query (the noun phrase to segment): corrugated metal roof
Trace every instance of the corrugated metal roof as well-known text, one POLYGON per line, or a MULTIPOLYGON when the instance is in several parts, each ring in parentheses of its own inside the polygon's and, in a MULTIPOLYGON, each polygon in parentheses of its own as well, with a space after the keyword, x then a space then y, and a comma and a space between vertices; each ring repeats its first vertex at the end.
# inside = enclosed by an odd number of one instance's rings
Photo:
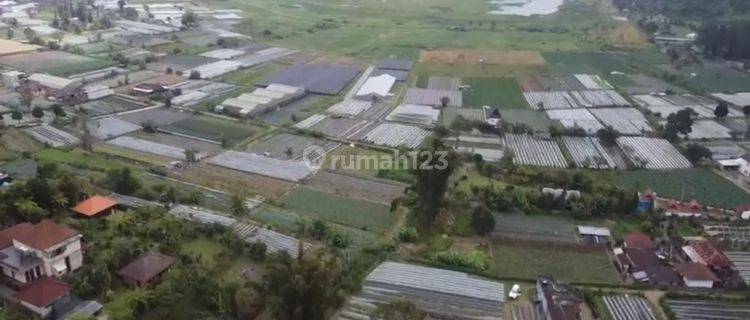
POLYGON ((580 235, 592 235, 604 237, 611 237, 611 233, 609 229, 601 227, 588 226, 584 226, 580 225, 577 227, 580 235))

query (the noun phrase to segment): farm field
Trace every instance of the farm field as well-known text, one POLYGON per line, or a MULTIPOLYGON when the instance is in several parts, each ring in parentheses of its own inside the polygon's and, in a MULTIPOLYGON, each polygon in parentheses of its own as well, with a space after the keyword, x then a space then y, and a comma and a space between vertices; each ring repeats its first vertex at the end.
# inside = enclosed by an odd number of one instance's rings
POLYGON ((320 219, 333 222, 352 227, 365 229, 376 232, 381 232, 390 228, 395 223, 395 215, 389 211, 389 206, 367 201, 351 199, 318 191, 305 187, 300 187, 291 192, 283 201, 285 208, 296 212, 301 215, 305 215, 313 219, 320 219))
POLYGON ((619 277, 610 263, 607 256, 603 251, 595 253, 587 253, 558 249, 544 249, 525 246, 516 246, 495 242, 492 246, 492 253, 494 257, 493 266, 490 271, 494 275, 500 277, 514 277, 534 280, 541 274, 553 274, 559 280, 567 282, 577 282, 611 284, 619 284, 619 277))
POLYGON ((188 169, 182 171, 182 180, 215 189, 222 190, 232 193, 241 193, 249 196, 257 194, 270 199, 276 199, 287 192, 292 188, 292 184, 284 181, 272 178, 238 171, 201 163, 190 165, 188 169))
POLYGON ((600 9, 597 5, 581 2, 563 7, 558 14, 542 17, 530 17, 496 16, 487 14, 491 9, 490 3, 485 1, 470 1, 458 6, 445 0, 422 2, 388 2, 372 1, 358 2, 357 6, 345 6, 339 1, 305 1, 233 0, 226 2, 209 2, 209 7, 244 9, 244 16, 254 22, 240 26, 252 35, 262 35, 252 26, 261 25, 274 32, 278 38, 270 42, 275 45, 338 53, 344 55, 375 59, 392 55, 415 58, 418 48, 478 48, 512 50, 525 49, 551 51, 595 47, 594 43, 589 43, 577 37, 584 29, 598 24, 609 26, 622 25, 599 13, 600 9), (526 28, 540 24, 564 25, 573 31, 567 33, 531 32, 526 28), (452 24, 477 19, 492 20, 495 24, 483 23, 463 32, 448 30, 452 24), (326 18, 336 21, 336 27, 322 29, 309 28, 316 22, 326 18), (434 16, 441 16, 439 20, 433 19, 434 16))
POLYGON ((631 171, 623 172, 617 175, 616 182, 620 187, 641 190, 651 188, 661 196, 679 198, 683 195, 684 187, 684 200, 688 201, 693 197, 703 204, 732 208, 739 205, 750 203, 750 195, 729 181, 706 169, 689 169, 662 171, 631 171))
POLYGON ((220 143, 224 138, 229 145, 234 145, 246 139, 251 136, 262 132, 264 128, 244 123, 205 116, 195 116, 190 118, 170 124, 161 128, 166 131, 214 141, 220 143))
POLYGON ((90 58, 85 56, 77 55, 61 51, 45 51, 41 52, 29 53, 0 57, 0 65, 4 65, 19 69, 30 73, 37 72, 48 73, 53 75, 64 76, 104 68, 112 65, 113 63, 108 61, 90 58))
POLYGON ((372 178, 367 178, 321 170, 307 182, 307 185, 317 190, 346 197, 360 199, 390 205, 391 201, 403 195, 407 185, 391 181, 372 178))
POLYGON ((572 243, 578 242, 575 236, 576 226, 570 220, 558 217, 545 215, 528 215, 521 213, 500 213, 495 215, 496 225, 492 235, 497 236, 531 240, 552 241, 558 241, 572 243))
POLYGON ((464 92, 464 105, 468 107, 480 108, 484 106, 491 106, 492 108, 507 109, 527 109, 526 104, 521 93, 521 89, 515 78, 463 78, 463 84, 470 86, 470 89, 464 92))
POLYGON ((726 67, 722 67, 707 65, 701 66, 691 66, 681 70, 681 75, 677 81, 680 85, 702 92, 711 93, 720 92, 747 91, 750 86, 750 76, 739 71, 726 67), (694 77, 691 76, 692 73, 696 73, 694 77))
POLYGON ((548 132, 549 128, 554 122, 549 118, 545 112, 540 112, 532 110, 523 110, 520 109, 516 110, 501 110, 501 116, 504 121, 511 124, 521 124, 529 126, 533 131, 548 132))

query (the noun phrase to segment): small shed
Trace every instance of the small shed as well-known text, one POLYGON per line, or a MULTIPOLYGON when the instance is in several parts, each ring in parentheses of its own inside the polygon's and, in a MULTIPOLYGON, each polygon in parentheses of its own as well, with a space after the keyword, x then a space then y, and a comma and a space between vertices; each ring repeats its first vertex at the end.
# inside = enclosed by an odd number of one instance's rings
POLYGON ((609 229, 601 227, 585 226, 579 225, 577 228, 579 236, 581 243, 588 244, 594 244, 596 245, 601 244, 605 244, 609 242, 611 237, 611 233, 609 229))
POLYGON ((106 215, 112 213, 116 208, 118 204, 115 200, 111 198, 98 195, 95 195, 79 203, 71 209, 75 212, 81 215, 88 217, 92 217, 106 215))
POLYGON ((166 273, 174 263, 174 259, 172 257, 155 252, 147 252, 129 264, 116 272, 123 280, 126 283, 133 286, 145 286, 150 284, 154 284, 159 282, 164 273, 166 273))

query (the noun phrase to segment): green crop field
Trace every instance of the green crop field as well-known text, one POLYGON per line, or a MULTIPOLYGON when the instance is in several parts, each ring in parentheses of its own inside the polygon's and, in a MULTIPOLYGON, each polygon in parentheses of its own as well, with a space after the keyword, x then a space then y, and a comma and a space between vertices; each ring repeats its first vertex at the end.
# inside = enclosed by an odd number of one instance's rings
POLYGON ((248 124, 234 121, 205 116, 195 116, 190 118, 170 124, 170 125, 163 127, 164 130, 219 142, 225 138, 230 145, 238 143, 247 138, 262 131, 262 128, 248 124))
POLYGON ((493 9, 489 0, 467 0, 456 6, 455 0, 401 1, 364 0, 352 5, 348 1, 334 0, 304 1, 286 0, 230 0, 206 2, 211 9, 241 9, 248 21, 238 25, 237 30, 266 40, 275 45, 375 59, 393 55, 415 59, 422 48, 474 48, 508 50, 524 49, 546 51, 589 49, 597 48, 602 44, 580 37, 596 26, 601 27, 614 26, 622 24, 601 13, 598 1, 584 1, 565 4, 557 14, 541 17, 500 16, 487 13, 493 9), (563 25, 567 32, 558 32, 563 25))
POLYGON ((747 91, 750 86, 750 75, 736 70, 723 67, 695 66, 686 68, 682 70, 682 76, 678 78, 677 83, 692 89, 708 93, 742 91, 747 91))
POLYGON ((535 131, 547 132, 549 128, 553 123, 549 118, 546 113, 532 110, 501 110, 501 118, 506 122, 512 124, 524 124, 530 127, 535 131))
POLYGON ((505 214, 496 214, 496 224, 494 232, 503 236, 522 239, 546 239, 556 241, 569 242, 573 243, 577 241, 575 234, 575 226, 570 220, 559 217, 544 215, 540 215, 512 214, 509 213, 505 214))
POLYGON ((629 171, 618 174, 615 182, 622 187, 642 190, 649 187, 661 196, 679 198, 684 195, 683 200, 689 201, 693 198, 704 204, 732 208, 739 205, 745 205, 750 203, 750 195, 729 181, 706 169, 685 169, 681 170, 659 171, 629 171))
POLYGON ((556 249, 543 249, 521 246, 515 246, 495 243, 492 247, 492 251, 494 259, 490 272, 499 277, 514 277, 535 280, 539 275, 550 274, 565 282, 580 282, 610 284, 619 284, 619 278, 604 251, 600 253, 587 253, 556 249))
POLYGON ((527 108, 518 83, 515 78, 509 78, 463 78, 463 84, 470 86, 470 89, 464 93, 464 105, 470 107, 479 107, 486 106, 497 107, 501 109, 522 109, 527 108))
POLYGON ((317 191, 304 187, 300 187, 293 191, 284 201, 285 208, 297 212, 298 214, 307 216, 312 219, 319 219, 344 225, 357 228, 365 228, 371 231, 379 232, 389 229, 394 223, 395 215, 391 212, 388 206, 367 201, 350 199, 317 191))

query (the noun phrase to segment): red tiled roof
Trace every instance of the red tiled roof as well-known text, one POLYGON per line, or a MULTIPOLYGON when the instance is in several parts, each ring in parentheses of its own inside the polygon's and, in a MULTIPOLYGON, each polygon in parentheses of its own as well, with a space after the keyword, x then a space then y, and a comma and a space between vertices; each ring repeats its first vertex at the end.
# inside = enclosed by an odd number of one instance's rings
POLYGON ((696 213, 700 213, 702 210, 702 206, 694 199, 687 203, 682 203, 675 200, 670 200, 667 209, 669 211, 685 212, 696 213))
POLYGON ((650 250, 655 248, 655 246, 649 235, 641 233, 633 233, 625 236, 624 241, 626 247, 643 249, 644 250, 650 250))
POLYGON ((92 217, 117 205, 116 201, 110 198, 102 196, 96 195, 81 202, 71 209, 75 212, 87 216, 92 217))
POLYGON ((12 246, 13 239, 17 237, 17 235, 25 233, 29 233, 32 228, 33 230, 33 225, 29 223, 21 223, 0 231, 0 249, 3 249, 12 246))
POLYGON ((147 252, 134 261, 124 267, 117 272, 120 276, 132 279, 142 283, 148 282, 162 272, 168 269, 174 262, 174 258, 155 252, 147 252))
POLYGON ((656 255, 654 250, 646 250, 638 248, 630 247, 622 248, 623 252, 622 254, 616 256, 619 262, 624 265, 629 265, 632 267, 631 272, 643 271, 650 266, 655 266, 659 265, 659 260, 656 255))
POLYGON ((78 232, 64 225, 58 224, 51 220, 44 220, 39 223, 30 227, 24 227, 18 232, 14 232, 13 239, 26 245, 38 250, 45 250, 63 242, 79 234, 78 232))
POLYGON ((702 240, 700 241, 689 241, 688 243, 705 262, 709 267, 724 268, 730 267, 733 265, 731 261, 722 251, 717 248, 707 241, 702 240))
POLYGON ((691 280, 709 280, 715 282, 720 280, 713 274, 710 269, 703 265, 698 263, 682 263, 680 264, 676 264, 675 268, 678 273, 684 277, 691 280))
POLYGON ((44 308, 68 294, 71 289, 71 286, 62 281, 50 278, 43 278, 22 287, 14 296, 15 299, 28 303, 37 307, 44 308))

